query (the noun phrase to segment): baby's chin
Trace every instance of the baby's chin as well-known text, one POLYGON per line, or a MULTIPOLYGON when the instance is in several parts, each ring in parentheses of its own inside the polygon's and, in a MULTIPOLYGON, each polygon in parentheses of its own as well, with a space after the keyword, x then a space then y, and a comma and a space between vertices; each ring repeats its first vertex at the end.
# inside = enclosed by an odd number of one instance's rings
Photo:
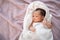
POLYGON ((38 22, 42 22, 40 21, 34 21, 35 23, 38 22))
POLYGON ((44 20, 35 20, 32 22, 42 22, 44 20))

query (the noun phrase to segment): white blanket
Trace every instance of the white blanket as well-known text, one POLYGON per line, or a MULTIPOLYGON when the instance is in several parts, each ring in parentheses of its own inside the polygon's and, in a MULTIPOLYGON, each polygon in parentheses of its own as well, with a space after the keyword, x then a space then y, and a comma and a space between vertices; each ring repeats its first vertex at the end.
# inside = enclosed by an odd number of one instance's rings
POLYGON ((33 27, 35 27, 36 30, 35 32, 31 32, 28 28, 29 28, 29 25, 31 24, 32 21, 32 13, 36 8, 41 8, 44 9, 46 11, 46 15, 44 19, 47 19, 47 21, 51 22, 51 18, 52 16, 49 14, 49 10, 48 7, 43 3, 39 1, 34 1, 34 2, 32 2, 30 5, 29 4, 27 9, 26 14, 24 18, 24 21, 23 21, 23 30, 19 38, 19 40, 53 40, 53 35, 51 29, 45 28, 45 26, 44 25, 42 25, 42 23, 35 23, 33 24, 33 27), (36 25, 36 26, 35 26, 36 25))
POLYGON ((22 34, 19 40, 53 40, 53 35, 51 29, 49 29, 41 23, 40 22, 38 23, 33 23, 33 26, 36 30, 37 31, 33 32, 29 30, 23 33, 22 34))

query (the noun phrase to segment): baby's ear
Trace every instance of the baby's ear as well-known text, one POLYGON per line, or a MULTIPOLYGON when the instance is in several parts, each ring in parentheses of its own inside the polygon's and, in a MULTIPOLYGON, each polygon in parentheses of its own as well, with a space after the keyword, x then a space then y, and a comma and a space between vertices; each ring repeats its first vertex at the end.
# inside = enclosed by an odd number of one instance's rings
POLYGON ((42 20, 43 19, 46 17, 42 16, 42 20))

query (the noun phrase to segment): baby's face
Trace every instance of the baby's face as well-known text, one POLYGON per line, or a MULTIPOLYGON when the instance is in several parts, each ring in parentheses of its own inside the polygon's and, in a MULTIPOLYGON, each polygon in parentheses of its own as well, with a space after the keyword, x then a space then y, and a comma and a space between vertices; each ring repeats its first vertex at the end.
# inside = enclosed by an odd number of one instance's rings
POLYGON ((40 13, 40 11, 34 11, 32 17, 33 21, 36 22, 42 22, 44 18, 40 13))

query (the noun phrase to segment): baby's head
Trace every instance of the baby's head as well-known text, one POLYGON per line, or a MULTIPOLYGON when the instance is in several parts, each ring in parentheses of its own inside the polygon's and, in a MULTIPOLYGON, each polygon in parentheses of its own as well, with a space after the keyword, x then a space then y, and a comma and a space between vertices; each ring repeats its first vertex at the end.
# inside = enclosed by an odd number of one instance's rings
POLYGON ((46 11, 44 9, 38 8, 35 10, 34 11, 32 17, 33 21, 36 22, 42 22, 46 14, 46 11))

